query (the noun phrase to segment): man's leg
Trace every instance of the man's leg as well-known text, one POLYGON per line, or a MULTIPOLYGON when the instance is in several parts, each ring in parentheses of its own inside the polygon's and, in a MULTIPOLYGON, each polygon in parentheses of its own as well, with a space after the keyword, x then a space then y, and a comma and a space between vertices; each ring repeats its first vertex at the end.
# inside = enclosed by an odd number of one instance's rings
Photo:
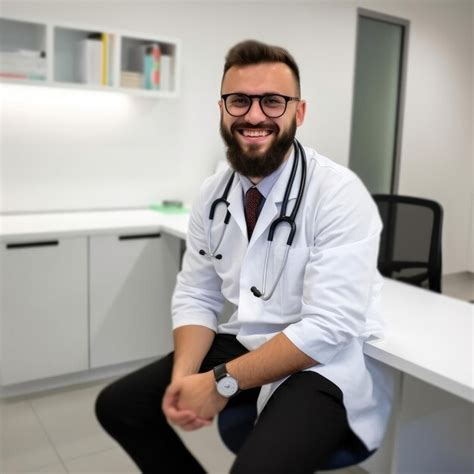
POLYGON ((342 393, 338 387, 328 380, 316 373, 310 372, 300 372, 289 377, 274 393, 262 412, 253 430, 240 450, 231 470, 232 474, 272 473, 282 473, 303 474, 313 473, 335 448, 351 433, 342 399, 342 393))
MULTIPOLYGON (((170 382, 173 362, 173 353, 114 382, 102 390, 96 401, 96 415, 103 428, 124 448, 143 473, 156 473, 163 470, 164 465, 172 465, 175 472, 198 473, 205 471, 183 444, 180 438, 170 426, 161 410, 162 397, 166 388, 170 382)), ((217 335, 202 364, 201 371, 205 371, 219 364, 241 355, 247 351, 233 336, 217 335)))
POLYGON ((161 401, 165 390, 170 381, 173 359, 171 354, 108 385, 99 395, 96 401, 96 416, 102 426, 125 450, 144 473, 160 472, 168 459, 172 460, 172 464, 184 472, 197 473, 205 472, 199 464, 184 446, 181 440, 168 423, 161 410, 161 401))

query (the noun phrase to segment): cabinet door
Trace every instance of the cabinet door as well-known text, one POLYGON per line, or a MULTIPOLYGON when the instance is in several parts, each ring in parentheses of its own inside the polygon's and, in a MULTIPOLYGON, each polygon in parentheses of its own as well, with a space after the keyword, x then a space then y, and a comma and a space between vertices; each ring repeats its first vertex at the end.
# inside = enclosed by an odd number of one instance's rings
POLYGON ((2 303, 1 384, 5 385, 65 374, 88 369, 87 268, 87 238, 72 238, 37 242, 1 244, 2 303))
POLYGON ((164 234, 141 234, 143 235, 97 236, 90 237, 90 320, 91 368, 99 367, 152 357, 167 353, 173 348, 172 337, 170 302, 178 270, 180 248, 178 239, 164 234))

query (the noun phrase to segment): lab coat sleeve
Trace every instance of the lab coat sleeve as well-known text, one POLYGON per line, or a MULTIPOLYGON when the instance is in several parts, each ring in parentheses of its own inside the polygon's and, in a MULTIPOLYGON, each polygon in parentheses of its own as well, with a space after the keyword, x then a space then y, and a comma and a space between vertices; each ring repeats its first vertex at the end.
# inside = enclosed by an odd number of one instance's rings
POLYGON ((199 250, 203 249, 207 252, 208 246, 204 224, 204 219, 208 218, 205 207, 205 197, 209 192, 209 178, 203 185, 198 199, 191 212, 186 242, 186 251, 184 255, 182 269, 178 275, 176 284, 172 299, 172 313, 173 329, 186 325, 201 325, 217 332, 217 316, 223 311, 224 299, 221 290, 222 281, 215 271, 212 259, 199 254, 199 250))
POLYGON ((353 176, 343 184, 337 186, 335 191, 326 193, 314 217, 314 241, 304 273, 301 320, 288 326, 284 331, 285 335, 301 350, 321 364, 327 364, 345 347, 356 338, 367 338, 366 327, 367 310, 371 300, 373 287, 377 270, 377 261, 380 235, 382 224, 374 201, 364 186, 357 177, 353 176))

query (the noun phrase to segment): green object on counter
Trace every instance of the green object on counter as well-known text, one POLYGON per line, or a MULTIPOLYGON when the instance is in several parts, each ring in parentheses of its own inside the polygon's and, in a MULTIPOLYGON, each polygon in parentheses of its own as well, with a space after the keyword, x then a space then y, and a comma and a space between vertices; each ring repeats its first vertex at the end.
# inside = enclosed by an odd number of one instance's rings
POLYGON ((151 204, 150 207, 152 210, 167 214, 188 214, 189 212, 189 208, 182 206, 177 206, 158 204, 151 204))

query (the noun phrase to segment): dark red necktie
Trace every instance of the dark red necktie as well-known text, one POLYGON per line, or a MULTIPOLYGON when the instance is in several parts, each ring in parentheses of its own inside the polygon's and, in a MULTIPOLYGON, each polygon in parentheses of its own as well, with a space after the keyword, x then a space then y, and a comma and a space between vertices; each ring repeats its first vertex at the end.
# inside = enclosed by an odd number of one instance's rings
POLYGON ((247 192, 245 198, 245 215, 247 227, 248 239, 250 240, 252 234, 258 218, 260 204, 263 197, 256 187, 251 187, 247 192))

